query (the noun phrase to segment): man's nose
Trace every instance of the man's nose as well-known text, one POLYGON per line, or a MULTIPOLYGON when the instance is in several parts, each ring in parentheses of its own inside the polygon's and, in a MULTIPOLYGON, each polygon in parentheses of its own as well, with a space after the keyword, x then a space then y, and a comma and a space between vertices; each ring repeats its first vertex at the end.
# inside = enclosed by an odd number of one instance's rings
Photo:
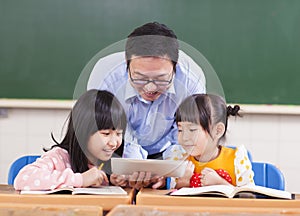
POLYGON ((157 86, 152 80, 144 86, 145 90, 150 91, 155 91, 157 88, 157 86))

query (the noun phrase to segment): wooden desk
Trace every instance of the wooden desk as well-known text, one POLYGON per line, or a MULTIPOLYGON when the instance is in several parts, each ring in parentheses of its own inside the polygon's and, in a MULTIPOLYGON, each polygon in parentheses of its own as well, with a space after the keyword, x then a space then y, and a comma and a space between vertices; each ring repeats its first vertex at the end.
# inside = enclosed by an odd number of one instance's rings
POLYGON ((86 206, 64 205, 50 205, 46 204, 37 206, 33 204, 11 203, 5 203, 1 202, 0 205, 0 215, 3 216, 42 216, 59 216, 63 215, 82 216, 101 216, 103 215, 103 211, 102 207, 98 206, 86 206))
POLYGON ((11 185, 0 185, 0 202, 12 203, 33 204, 61 205, 74 205, 83 206, 87 205, 92 206, 98 206, 102 207, 104 211, 108 211, 119 204, 131 204, 133 199, 133 194, 134 194, 132 189, 124 189, 129 193, 126 195, 110 195, 112 196, 104 195, 71 195, 59 194, 37 195, 20 195, 18 191, 15 191, 11 185))
POLYGON ((300 197, 298 194, 295 200, 270 199, 259 199, 237 198, 232 199, 226 198, 202 197, 188 196, 190 197, 178 196, 174 197, 174 196, 165 195, 170 191, 166 190, 157 190, 149 189, 145 188, 138 192, 136 199, 136 205, 153 205, 176 206, 203 206, 207 207, 211 206, 216 207, 254 207, 259 208, 259 207, 263 208, 267 207, 272 208, 280 208, 284 209, 289 208, 300 208, 300 197))
POLYGON ((268 216, 273 215, 271 216, 294 215, 300 215, 300 208, 289 208, 284 210, 280 208, 263 208, 241 207, 208 207, 198 206, 200 207, 192 206, 165 206, 143 205, 118 205, 111 210, 106 216, 142 216, 146 215, 157 216, 183 216, 181 215, 188 216, 208 216, 206 215, 213 216, 235 215, 258 216, 268 216))

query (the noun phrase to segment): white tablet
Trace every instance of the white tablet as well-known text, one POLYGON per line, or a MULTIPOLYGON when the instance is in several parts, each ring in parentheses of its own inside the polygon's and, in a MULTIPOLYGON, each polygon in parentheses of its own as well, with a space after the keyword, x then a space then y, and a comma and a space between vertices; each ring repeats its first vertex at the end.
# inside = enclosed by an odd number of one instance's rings
POLYGON ((187 164, 187 161, 180 161, 166 160, 144 159, 118 158, 111 158, 112 173, 118 174, 121 175, 130 175, 134 172, 138 171, 143 172, 150 172, 153 174, 151 175, 156 175, 168 177, 181 177, 184 175, 187 164))

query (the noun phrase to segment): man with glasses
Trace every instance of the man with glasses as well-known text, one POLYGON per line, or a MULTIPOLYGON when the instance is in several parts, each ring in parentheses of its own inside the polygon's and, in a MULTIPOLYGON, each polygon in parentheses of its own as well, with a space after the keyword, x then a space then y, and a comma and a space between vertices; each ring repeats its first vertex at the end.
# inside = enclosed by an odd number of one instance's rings
POLYGON ((176 109, 182 100, 189 95, 199 93, 205 93, 205 78, 201 69, 191 58, 181 51, 179 51, 179 44, 176 36, 173 31, 166 26, 156 22, 146 24, 135 29, 127 38, 125 50, 125 60, 117 61, 113 64, 113 59, 124 59, 124 52, 112 54, 101 59, 95 66, 90 77, 88 85, 88 89, 95 88, 105 89, 115 94, 124 107, 127 115, 128 125, 125 136, 123 157, 145 159, 162 159, 170 146, 177 144, 177 128, 174 117, 176 109), (97 75, 97 64, 101 68, 104 62, 112 65, 108 74, 100 84, 94 81, 97 75))

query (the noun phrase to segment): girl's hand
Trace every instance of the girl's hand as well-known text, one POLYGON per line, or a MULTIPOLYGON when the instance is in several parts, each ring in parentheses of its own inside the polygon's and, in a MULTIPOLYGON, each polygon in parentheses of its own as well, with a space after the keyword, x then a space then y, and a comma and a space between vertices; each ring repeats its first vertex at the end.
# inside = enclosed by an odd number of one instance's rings
POLYGON ((183 177, 190 179, 193 174, 195 167, 195 166, 192 161, 188 161, 187 167, 186 168, 185 173, 183 177))
POLYGON ((124 175, 111 174, 110 178, 110 182, 114 185, 124 187, 128 186, 129 182, 128 184, 128 176, 124 175))
POLYGON ((230 183, 223 178, 214 170, 210 168, 204 168, 201 173, 201 184, 202 186, 217 185, 231 185, 230 183))
POLYGON ((90 186, 94 187, 98 187, 105 184, 106 185, 110 184, 109 183, 108 179, 105 173, 105 172, 102 171, 95 167, 92 168, 83 173, 82 174, 83 179, 83 183, 82 187, 90 187, 90 186))
POLYGON ((179 178, 177 178, 177 182, 175 188, 188 187, 190 186, 190 180, 193 174, 195 166, 194 165, 192 161, 188 161, 184 176, 183 176, 179 178))

